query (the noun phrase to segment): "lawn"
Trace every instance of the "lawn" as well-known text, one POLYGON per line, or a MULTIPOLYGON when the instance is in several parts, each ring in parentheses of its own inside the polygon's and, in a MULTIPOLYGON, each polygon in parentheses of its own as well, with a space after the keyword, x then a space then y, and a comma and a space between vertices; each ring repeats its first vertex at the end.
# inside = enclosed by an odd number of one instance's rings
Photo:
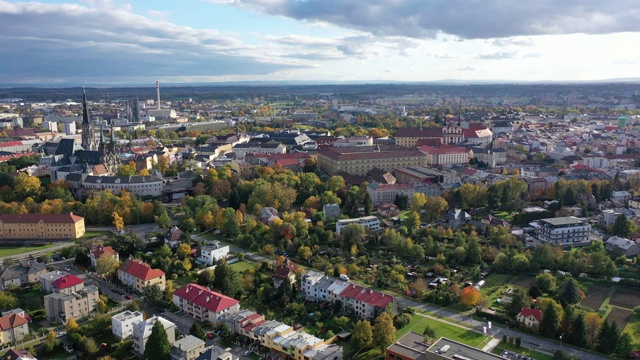
POLYGON ((437 338, 444 337, 475 347, 479 346, 486 338, 484 334, 477 333, 468 329, 462 328, 440 321, 431 319, 418 315, 414 315, 411 322, 406 326, 399 330, 396 337, 399 338, 408 332, 411 331, 422 334, 427 325, 434 329, 437 338))
POLYGON ((514 345, 502 343, 492 350, 492 353, 502 355, 506 350, 510 353, 514 353, 527 356, 539 360, 553 360, 554 358, 553 356, 542 353, 529 349, 521 347, 522 348, 518 348, 514 345))
POLYGON ((502 220, 508 221, 512 219, 515 214, 516 213, 510 213, 503 211, 498 213, 497 213, 494 215, 502 220))
POLYGON ((638 315, 634 313, 624 329, 624 332, 629 334, 634 341, 634 345, 640 346, 640 315, 638 315))
POLYGON ((87 231, 82 237, 78 238, 81 240, 88 239, 96 237, 105 235, 107 236, 112 234, 111 232, 107 232, 91 231, 87 231))
POLYGON ((0 247, 0 257, 16 256, 17 255, 33 251, 42 250, 55 246, 52 243, 47 245, 37 246, 22 246, 18 247, 16 246, 0 247))
POLYGON ((499 274, 493 273, 484 279, 485 283, 480 290, 481 294, 489 296, 500 289, 502 287, 512 283, 517 277, 517 275, 503 274, 499 274))
POLYGON ((239 273, 243 273, 245 270, 250 269, 255 269, 256 264, 252 262, 246 261, 239 261, 228 266, 239 273))

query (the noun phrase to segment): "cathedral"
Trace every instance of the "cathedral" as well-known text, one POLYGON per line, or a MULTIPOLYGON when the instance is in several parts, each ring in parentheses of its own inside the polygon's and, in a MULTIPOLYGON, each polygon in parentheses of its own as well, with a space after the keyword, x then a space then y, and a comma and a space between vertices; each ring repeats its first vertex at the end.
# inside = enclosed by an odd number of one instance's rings
POLYGON ((63 179, 70 173, 78 173, 108 175, 115 175, 120 162, 118 157, 120 152, 120 148, 117 144, 112 125, 110 133, 110 141, 106 142, 104 138, 104 130, 102 126, 97 129, 90 117, 87 102, 86 92, 83 92, 82 109, 82 134, 80 147, 73 138, 64 138, 60 140, 53 155, 41 157, 41 163, 50 165, 51 169, 51 177, 52 181, 63 179), (96 140, 97 136, 96 131, 99 131, 99 141, 96 140))

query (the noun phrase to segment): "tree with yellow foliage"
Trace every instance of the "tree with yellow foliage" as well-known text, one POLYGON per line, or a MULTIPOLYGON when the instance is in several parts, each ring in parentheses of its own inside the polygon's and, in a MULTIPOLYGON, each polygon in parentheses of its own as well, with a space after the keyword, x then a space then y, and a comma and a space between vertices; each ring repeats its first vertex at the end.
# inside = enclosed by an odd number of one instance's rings
POLYGON ((122 217, 116 212, 113 212, 113 225, 115 226, 116 230, 117 231, 122 230, 124 227, 124 221, 122 217))

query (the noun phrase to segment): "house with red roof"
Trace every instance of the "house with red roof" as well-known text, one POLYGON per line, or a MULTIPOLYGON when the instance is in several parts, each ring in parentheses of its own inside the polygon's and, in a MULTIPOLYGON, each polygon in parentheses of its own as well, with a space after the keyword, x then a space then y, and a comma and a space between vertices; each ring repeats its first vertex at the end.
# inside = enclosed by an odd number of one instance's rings
POLYGON ((129 258, 118 269, 118 279, 124 284, 139 292, 143 292, 147 286, 158 285, 162 291, 164 290, 166 285, 166 279, 165 274, 162 270, 150 268, 150 265, 144 262, 140 259, 133 259, 129 258))
POLYGON ((208 321, 217 326, 223 324, 227 318, 239 312, 240 310, 240 301, 216 292, 197 284, 188 284, 173 292, 173 303, 182 311, 194 318, 200 321, 208 321))
POLYGON ((343 309, 353 311, 358 317, 372 319, 385 310, 387 306, 391 306, 397 312, 397 305, 394 297, 390 295, 354 284, 350 284, 343 289, 339 295, 343 309))
POLYGON ((21 316, 17 314, 13 313, 5 316, 0 317, 0 343, 2 345, 20 340, 26 336, 29 332, 28 325, 28 320, 21 316))
POLYGON ((91 265, 95 268, 97 267, 97 260, 103 256, 106 256, 117 259, 119 262, 119 254, 110 246, 97 245, 93 246, 90 252, 91 265))
POLYGON ((542 318, 542 314, 543 314, 541 310, 537 308, 533 309, 529 308, 522 308, 520 312, 516 315, 516 320, 521 323, 528 328, 535 330, 539 329, 540 322, 542 318))
POLYGON ((299 269, 296 263, 292 261, 287 258, 281 263, 277 267, 274 271, 273 280, 274 285, 276 288, 280 286, 285 279, 288 277, 290 284, 295 284, 296 280, 296 273, 299 269))
POLYGON ((71 294, 75 292, 78 292, 84 288, 84 281, 76 276, 72 274, 67 274, 55 280, 51 283, 52 292, 57 293, 71 294))

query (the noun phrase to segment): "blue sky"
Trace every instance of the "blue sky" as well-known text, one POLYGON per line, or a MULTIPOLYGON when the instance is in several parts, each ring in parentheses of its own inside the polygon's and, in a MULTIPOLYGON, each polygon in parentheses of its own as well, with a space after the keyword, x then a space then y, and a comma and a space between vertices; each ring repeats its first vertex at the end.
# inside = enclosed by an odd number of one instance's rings
POLYGON ((382 81, 488 80, 494 81, 593 80, 640 77, 640 11, 635 0, 602 1, 598 0, 358 0, 44 0, 29 2, 0 0, 0 47, 6 49, 0 59, 0 82, 15 84, 86 85, 151 84, 157 79, 165 83, 240 81, 307 81, 311 82, 382 81))

